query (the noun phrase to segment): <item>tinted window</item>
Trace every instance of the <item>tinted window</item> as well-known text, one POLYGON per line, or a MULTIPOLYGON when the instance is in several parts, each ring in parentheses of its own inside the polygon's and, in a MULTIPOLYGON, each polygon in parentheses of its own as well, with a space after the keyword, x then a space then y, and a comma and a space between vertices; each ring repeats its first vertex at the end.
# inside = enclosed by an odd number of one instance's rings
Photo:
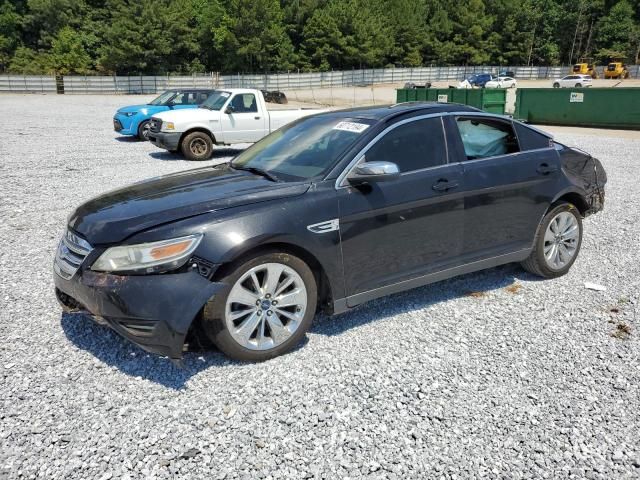
POLYGON ((208 98, 209 92, 196 92, 197 98, 197 103, 200 104, 206 100, 208 98))
POLYGON ((514 123, 515 128, 521 151, 525 151, 550 147, 550 139, 547 137, 519 123, 514 123))
POLYGON ((438 117, 414 121, 397 127, 389 132, 370 148, 365 155, 367 161, 384 161, 396 163, 402 173, 440 165, 447 163, 445 143, 441 119, 438 117))
POLYGON ((171 101, 170 103, 174 105, 184 105, 195 104, 195 98, 193 92, 181 92, 176 95, 171 101))
POLYGON ((514 153, 519 151, 518 143, 511 124, 503 121, 486 118, 467 118, 461 117, 457 119, 457 124, 464 148, 467 160, 490 157, 514 153))

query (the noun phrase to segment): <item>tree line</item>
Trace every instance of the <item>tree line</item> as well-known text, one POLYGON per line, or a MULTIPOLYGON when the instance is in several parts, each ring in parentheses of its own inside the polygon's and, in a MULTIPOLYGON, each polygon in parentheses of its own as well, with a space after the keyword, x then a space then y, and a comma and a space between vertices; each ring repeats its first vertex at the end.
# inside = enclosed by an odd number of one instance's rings
POLYGON ((24 74, 112 74, 154 74, 217 71, 224 73, 247 72, 320 71, 345 69, 437 65, 550 65, 569 64, 588 57, 600 65, 616 57, 630 63, 638 63, 640 52, 640 0, 466 0, 462 2, 442 0, 0 0, 0 71, 24 74))

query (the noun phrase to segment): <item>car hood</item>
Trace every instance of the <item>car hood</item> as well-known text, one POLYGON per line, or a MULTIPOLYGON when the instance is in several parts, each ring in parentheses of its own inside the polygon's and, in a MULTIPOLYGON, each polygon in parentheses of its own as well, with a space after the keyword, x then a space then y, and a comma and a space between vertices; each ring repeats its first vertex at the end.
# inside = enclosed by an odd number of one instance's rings
POLYGON ((164 121, 178 122, 185 121, 191 122, 204 121, 209 121, 214 113, 218 115, 219 111, 214 111, 204 108, 193 108, 191 109, 178 109, 159 113, 156 117, 164 121))
POLYGON ((156 106, 145 104, 141 104, 139 105, 133 105, 120 108, 117 112, 120 113, 138 112, 142 110, 152 111, 163 110, 167 108, 162 106, 156 106))
POLYGON ((138 232, 158 225, 205 213, 232 207, 303 194, 309 187, 309 183, 289 183, 273 182, 263 177, 248 172, 231 169, 227 164, 216 167, 207 167, 185 171, 152 179, 104 194, 88 201, 76 209, 69 218, 69 227, 81 235, 93 245, 117 243, 138 232))

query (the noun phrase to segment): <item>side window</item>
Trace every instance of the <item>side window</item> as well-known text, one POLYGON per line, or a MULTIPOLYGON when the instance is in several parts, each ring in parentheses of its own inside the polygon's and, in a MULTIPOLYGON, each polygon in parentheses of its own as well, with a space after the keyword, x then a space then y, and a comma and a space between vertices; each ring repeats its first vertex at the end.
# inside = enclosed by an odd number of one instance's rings
POLYGON ((535 131, 522 124, 514 122, 514 125, 518 139, 521 151, 525 151, 546 148, 550 148, 552 144, 550 138, 535 131))
POLYGON ((182 105, 187 104, 188 98, 188 92, 182 92, 180 93, 179 93, 171 100, 171 104, 176 105, 182 105))
POLYGON ((515 153, 519 151, 518 143, 511 124, 506 122, 481 117, 473 118, 458 117, 457 124, 464 148, 467 160, 471 160, 502 155, 511 153, 515 153))
POLYGON ((397 127, 389 132, 370 148, 365 155, 366 161, 384 161, 396 163, 401 172, 407 172, 441 165, 447 163, 445 142, 441 117, 413 121, 397 127))
POLYGON ((209 94, 208 92, 197 92, 197 100, 196 102, 198 105, 203 103, 208 98, 209 94))
POLYGON ((257 105, 255 95, 251 94, 238 94, 232 99, 231 104, 234 108, 234 113, 253 113, 257 112, 257 105))
POLYGON ((194 105, 197 104, 197 98, 198 92, 189 92, 188 94, 186 103, 190 105, 194 105))

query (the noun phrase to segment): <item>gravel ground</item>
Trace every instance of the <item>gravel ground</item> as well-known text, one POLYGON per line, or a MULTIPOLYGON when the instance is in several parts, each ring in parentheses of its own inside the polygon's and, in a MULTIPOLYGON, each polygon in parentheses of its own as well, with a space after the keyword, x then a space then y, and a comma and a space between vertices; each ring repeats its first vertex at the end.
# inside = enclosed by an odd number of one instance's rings
MULTIPOLYGON (((237 478, 241 479, 272 478, 638 478, 640 474, 640 371, 637 312, 640 272, 640 141, 599 131, 594 136, 563 130, 557 138, 586 149, 602 159, 609 176, 606 211, 587 220, 581 256, 568 276, 541 282, 515 266, 505 266, 377 300, 336 318, 318 317, 303 347, 290 354, 261 364, 238 364, 215 352, 186 354, 184 370, 165 359, 147 354, 83 315, 62 315, 53 294, 51 265, 56 244, 72 207, 94 195, 134 181, 195 166, 150 145, 118 138, 111 130, 111 116, 116 106, 140 101, 138 97, 0 96, 0 238, 0 379, 0 478, 237 478), (607 287, 603 293, 584 288, 586 280, 607 287)), ((215 161, 226 160, 235 150, 219 149, 215 161)))

